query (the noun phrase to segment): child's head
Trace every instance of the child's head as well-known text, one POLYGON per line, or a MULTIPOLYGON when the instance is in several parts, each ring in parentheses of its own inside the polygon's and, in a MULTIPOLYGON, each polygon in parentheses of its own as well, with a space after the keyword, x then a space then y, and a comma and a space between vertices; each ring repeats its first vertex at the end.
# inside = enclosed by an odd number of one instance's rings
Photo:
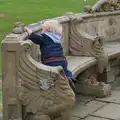
POLYGON ((42 26, 42 30, 41 33, 50 32, 54 32, 59 34, 62 35, 62 25, 56 20, 48 20, 47 22, 46 20, 42 26))

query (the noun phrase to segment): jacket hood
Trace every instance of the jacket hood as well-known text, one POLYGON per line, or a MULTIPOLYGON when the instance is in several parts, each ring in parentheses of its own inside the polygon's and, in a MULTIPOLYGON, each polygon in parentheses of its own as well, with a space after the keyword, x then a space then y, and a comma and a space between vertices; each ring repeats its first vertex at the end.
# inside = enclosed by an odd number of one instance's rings
POLYGON ((53 41, 55 43, 61 43, 62 41, 62 36, 56 33, 50 32, 49 32, 45 33, 45 34, 50 37, 53 41))

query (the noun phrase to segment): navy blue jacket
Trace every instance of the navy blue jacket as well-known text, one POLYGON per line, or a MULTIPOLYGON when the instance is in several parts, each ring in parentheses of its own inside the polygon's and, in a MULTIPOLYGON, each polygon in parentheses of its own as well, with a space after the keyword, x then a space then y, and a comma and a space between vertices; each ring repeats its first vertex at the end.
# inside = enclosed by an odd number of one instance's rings
POLYGON ((36 44, 40 45, 41 55, 42 53, 41 58, 41 60, 43 64, 50 66, 62 66, 65 72, 66 76, 74 81, 76 81, 76 80, 73 76, 71 71, 69 71, 67 67, 68 65, 67 61, 63 54, 63 49, 61 43, 61 39, 59 35, 55 35, 54 33, 45 33, 38 35, 34 33, 32 33, 29 37, 29 39, 35 43, 36 44), (44 58, 46 58, 47 57, 59 57, 57 58, 61 57, 65 59, 64 60, 60 60, 56 62, 53 61, 53 62, 44 63, 44 58))
POLYGON ((41 57, 64 57, 63 53, 63 49, 61 43, 56 43, 47 35, 45 33, 37 35, 38 34, 32 33, 29 37, 29 39, 35 43, 36 44, 40 45, 41 55, 42 53, 41 57))

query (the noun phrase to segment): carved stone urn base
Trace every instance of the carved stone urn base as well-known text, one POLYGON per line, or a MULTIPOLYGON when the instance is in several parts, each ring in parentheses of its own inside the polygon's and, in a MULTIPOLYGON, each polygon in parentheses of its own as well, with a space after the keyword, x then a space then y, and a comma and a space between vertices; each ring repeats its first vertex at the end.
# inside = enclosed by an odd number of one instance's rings
POLYGON ((107 96, 111 94, 111 86, 108 84, 103 83, 105 82, 99 82, 95 80, 97 79, 90 77, 92 78, 87 79, 83 82, 76 84, 76 93, 78 93, 86 95, 94 96, 99 97, 103 97, 107 96))

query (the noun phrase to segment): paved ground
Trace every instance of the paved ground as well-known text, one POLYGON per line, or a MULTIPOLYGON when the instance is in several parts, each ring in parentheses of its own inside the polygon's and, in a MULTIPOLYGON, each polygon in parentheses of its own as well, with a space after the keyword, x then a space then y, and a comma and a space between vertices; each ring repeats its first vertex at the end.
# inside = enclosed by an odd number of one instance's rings
MULTIPOLYGON (((117 77, 116 80, 116 84, 112 85, 113 86, 112 95, 101 99, 99 98, 92 97, 90 96, 86 96, 76 95, 77 101, 75 106, 73 110, 73 115, 72 120, 120 120, 120 77, 117 77)), ((0 109, 0 113, 2 110, 3 109, 0 109)), ((2 119, 0 116, 0 120, 2 120, 2 119)), ((0 104, 0 108, 2 108, 1 106, 0 104)), ((1 113, 0 115, 1 116, 1 113)))
POLYGON ((85 96, 77 95, 77 101, 73 111, 73 116, 72 120, 120 120, 120 77, 117 77, 116 80, 116 84, 112 85, 113 86, 112 95, 109 96, 101 99, 88 96, 85 96))

